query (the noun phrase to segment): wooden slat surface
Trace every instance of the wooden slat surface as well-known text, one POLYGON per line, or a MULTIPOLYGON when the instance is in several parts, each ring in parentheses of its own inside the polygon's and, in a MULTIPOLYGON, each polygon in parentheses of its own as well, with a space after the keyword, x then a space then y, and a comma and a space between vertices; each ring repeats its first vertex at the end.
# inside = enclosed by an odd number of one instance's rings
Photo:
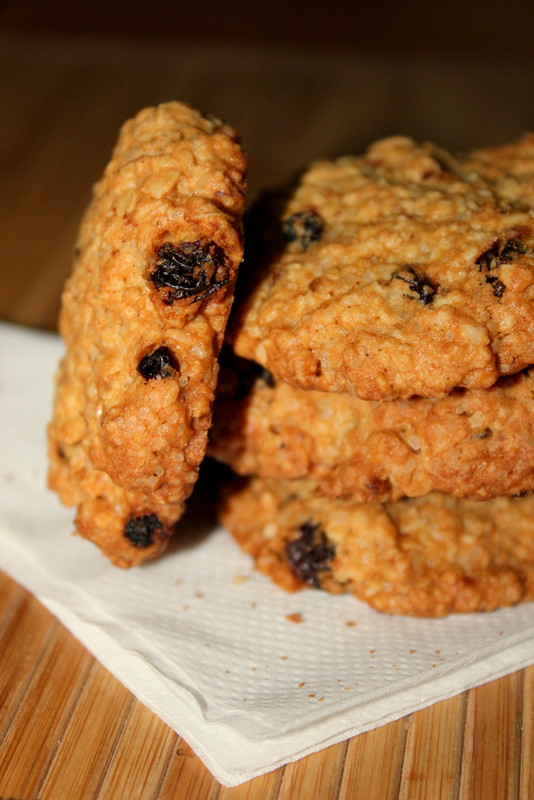
MULTIPOLYGON (((491 141, 503 141, 534 125, 525 98, 532 95, 534 72, 522 63, 396 63, 383 58, 375 60, 291 53, 124 44, 108 41, 5 38, 0 37, 0 280, 0 318, 54 331, 61 287, 68 272, 75 231, 93 181, 99 176, 121 122, 143 105, 175 97, 224 116, 241 129, 250 160, 251 197, 263 186, 284 181, 312 158, 363 148, 370 139, 395 131, 436 139, 446 146, 468 147, 490 141, 487 122, 491 118, 491 141)), ((534 796, 534 666, 288 765, 233 789, 221 787, 182 739, 131 696, 35 599, 0 572, 0 797, 21 800, 107 799, 152 800, 291 800, 306 798, 360 800, 531 800, 534 796)))

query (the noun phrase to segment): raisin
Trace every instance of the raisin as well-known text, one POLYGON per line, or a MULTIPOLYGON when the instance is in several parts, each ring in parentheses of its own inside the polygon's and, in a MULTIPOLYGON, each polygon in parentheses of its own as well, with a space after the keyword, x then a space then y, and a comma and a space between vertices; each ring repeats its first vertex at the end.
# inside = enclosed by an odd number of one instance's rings
POLYGON ((157 290, 168 289, 163 301, 170 306, 177 300, 189 298, 194 302, 199 302, 229 283, 229 272, 224 252, 214 241, 206 242, 183 242, 176 245, 166 242, 158 248, 154 271, 149 275, 157 290))
POLYGON ((150 546, 153 542, 155 537, 161 538, 165 531, 162 524, 156 515, 152 513, 148 515, 135 516, 131 515, 125 526, 123 535, 130 540, 134 547, 144 549, 150 546))
POLYGON ((499 263, 509 263, 526 252, 526 248, 521 241, 514 239, 508 239, 502 248, 499 255, 499 263))
POLYGON ((268 369, 253 361, 241 358, 231 354, 229 358, 236 377, 235 387, 233 395, 233 401, 238 402, 248 396, 253 386, 257 380, 261 380, 270 388, 274 388, 276 384, 275 378, 268 369))
POLYGON ((142 376, 146 380, 169 377, 177 372, 179 368, 177 361, 171 351, 167 347, 162 346, 142 358, 138 363, 137 370, 142 376))
POLYGON ((300 580, 315 588, 320 588, 319 573, 330 570, 329 563, 335 556, 335 546, 329 543, 325 534, 319 526, 307 520, 300 528, 300 534, 298 538, 288 542, 285 549, 287 559, 292 570, 300 580))
POLYGON ((313 243, 321 239, 324 231, 325 226, 323 218, 317 213, 311 210, 306 210, 296 213, 283 220, 282 227, 284 239, 288 242, 296 242, 305 250, 313 243))
MULTIPOLYGON (((503 264, 508 264, 526 252, 526 248, 520 240, 515 238, 510 238, 503 243, 498 239, 474 261, 480 272, 484 270, 489 271, 496 269, 503 264)), ((492 286, 494 296, 501 298, 506 290, 505 284, 495 276, 486 276, 485 281, 492 286)))
POLYGON ((474 261, 480 272, 484 269, 489 271, 498 267, 502 264, 510 263, 521 255, 526 252, 526 248, 520 240, 512 238, 503 243, 498 239, 474 261))
POLYGON ((496 240, 491 247, 478 256, 475 262, 481 272, 484 269, 489 270, 498 265, 498 258, 500 245, 499 244, 499 240, 496 240))
POLYGON ((499 279, 495 276, 488 276, 485 278, 485 282, 492 285, 493 291, 494 296, 498 297, 502 297, 505 291, 506 287, 504 283, 499 279))
MULTIPOLYGON (((392 274, 392 278, 401 280, 408 284, 411 290, 417 294, 420 301, 425 305, 429 305, 433 302, 434 296, 438 291, 439 287, 436 283, 410 265, 405 265, 404 270, 407 275, 400 272, 396 272, 392 274)), ((411 299, 416 299, 411 297, 407 295, 411 299)))

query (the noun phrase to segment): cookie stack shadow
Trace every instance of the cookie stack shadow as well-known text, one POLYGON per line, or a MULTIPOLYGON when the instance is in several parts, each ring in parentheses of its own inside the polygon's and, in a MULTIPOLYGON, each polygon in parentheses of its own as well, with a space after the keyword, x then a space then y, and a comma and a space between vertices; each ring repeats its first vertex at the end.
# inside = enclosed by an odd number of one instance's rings
POLYGON ((349 592, 381 612, 436 617, 455 612, 490 611, 534 598, 534 372, 529 369, 534 360, 534 136, 526 136, 511 145, 479 150, 458 158, 431 144, 419 145, 402 136, 374 143, 364 156, 314 164, 288 193, 263 197, 251 212, 245 230, 245 257, 222 358, 208 454, 231 468, 236 475, 223 489, 218 516, 259 569, 288 591, 307 586, 335 593, 349 592))

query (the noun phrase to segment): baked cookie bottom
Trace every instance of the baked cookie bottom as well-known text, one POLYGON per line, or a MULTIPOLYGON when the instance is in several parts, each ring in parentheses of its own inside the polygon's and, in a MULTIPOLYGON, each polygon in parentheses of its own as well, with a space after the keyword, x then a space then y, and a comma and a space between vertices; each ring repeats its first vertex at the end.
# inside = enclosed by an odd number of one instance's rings
POLYGON ((350 498, 329 499, 317 493, 312 481, 281 481, 253 478, 230 483, 225 489, 219 507, 220 521, 233 535, 243 550, 251 555, 258 569, 287 591, 293 591, 308 586, 323 589, 334 594, 350 592, 380 612, 427 617, 440 617, 453 612, 487 612, 534 598, 534 495, 517 498, 499 498, 482 502, 462 500, 438 493, 381 505, 360 503, 350 498))

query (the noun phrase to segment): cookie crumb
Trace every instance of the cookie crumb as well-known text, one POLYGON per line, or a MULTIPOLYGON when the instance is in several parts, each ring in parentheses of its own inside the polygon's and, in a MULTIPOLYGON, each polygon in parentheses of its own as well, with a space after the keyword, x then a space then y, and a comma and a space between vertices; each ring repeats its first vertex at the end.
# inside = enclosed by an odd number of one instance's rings
POLYGON ((304 622, 304 620, 302 616, 299 612, 295 612, 295 613, 286 614, 285 616, 286 620, 295 623, 300 623, 304 622))

